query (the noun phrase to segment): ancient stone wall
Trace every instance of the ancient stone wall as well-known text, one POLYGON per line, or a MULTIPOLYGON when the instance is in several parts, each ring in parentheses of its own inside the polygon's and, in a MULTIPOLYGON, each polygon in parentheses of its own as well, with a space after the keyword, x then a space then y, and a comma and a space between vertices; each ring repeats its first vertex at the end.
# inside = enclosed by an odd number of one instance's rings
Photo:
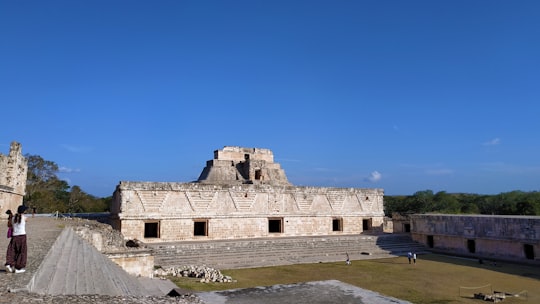
POLYGON ((13 141, 10 146, 10 150, 8 155, 0 154, 0 210, 1 214, 4 214, 6 210, 10 209, 14 212, 23 202, 23 198, 25 194, 27 175, 27 159, 23 156, 21 144, 13 141))
POLYGON ((498 216, 476 215, 411 215, 411 233, 414 240, 424 244, 431 248, 441 250, 473 256, 527 260, 540 260, 540 216, 498 216))
POLYGON ((152 278, 154 270, 154 257, 151 250, 145 251, 142 250, 138 251, 130 251, 122 252, 106 253, 106 256, 112 261, 124 269, 128 273, 135 276, 152 278))
POLYGON ((127 237, 152 242, 205 239, 222 239, 312 235, 357 234, 367 229, 382 229, 384 216, 383 209, 383 190, 377 189, 294 187, 278 187, 267 185, 213 185, 194 183, 167 183, 121 182, 115 191, 112 214, 117 216, 115 226, 127 237), (148 229, 158 229, 151 237, 147 237, 149 233, 148 229), (197 226, 202 230, 195 232, 197 226))
POLYGON ((260 184, 283 185, 290 185, 284 171, 278 163, 274 163, 273 153, 267 149, 251 148, 233 147, 227 146, 220 150, 214 151, 214 159, 208 161, 198 180, 199 183, 226 184, 260 184))
POLYGON ((238 162, 249 160, 260 160, 265 161, 269 163, 273 163, 274 161, 273 153, 269 149, 253 148, 247 148, 230 146, 226 146, 221 150, 214 150, 214 159, 218 159, 222 160, 238 162))
POLYGON ((390 231, 394 233, 409 233, 410 231, 410 219, 408 215, 404 215, 397 213, 393 213, 392 215, 391 222, 392 228, 390 231))

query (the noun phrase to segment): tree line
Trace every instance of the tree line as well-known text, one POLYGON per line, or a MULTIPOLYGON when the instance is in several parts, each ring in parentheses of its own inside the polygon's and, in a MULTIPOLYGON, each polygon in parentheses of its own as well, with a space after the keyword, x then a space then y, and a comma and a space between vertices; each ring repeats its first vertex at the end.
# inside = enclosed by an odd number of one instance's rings
POLYGON ((419 191, 409 196, 384 196, 384 211, 386 216, 390 216, 394 213, 407 214, 424 213, 465 214, 506 215, 527 215, 529 216, 540 215, 540 192, 535 191, 531 192, 515 191, 507 192, 494 195, 466 194, 462 193, 452 194, 443 191, 435 193, 431 190, 419 191))
POLYGON ((28 161, 28 166, 26 188, 26 193, 23 199, 24 204, 35 210, 39 213, 52 213, 57 211, 61 213, 83 213, 104 212, 109 211, 109 207, 113 197, 99 198, 86 193, 77 185, 71 186, 65 181, 58 178, 57 174, 59 171, 58 165, 52 161, 44 160, 41 156, 25 154, 25 157, 28 161))

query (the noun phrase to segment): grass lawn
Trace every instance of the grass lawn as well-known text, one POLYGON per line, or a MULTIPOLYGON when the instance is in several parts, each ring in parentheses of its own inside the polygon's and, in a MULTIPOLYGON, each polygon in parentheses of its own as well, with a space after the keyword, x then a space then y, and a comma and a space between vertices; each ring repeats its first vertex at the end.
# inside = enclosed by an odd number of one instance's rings
POLYGON ((420 304, 425 303, 437 304, 454 303, 488 303, 469 297, 475 292, 482 292, 486 293, 489 289, 463 291, 460 297, 460 287, 478 287, 490 284, 494 291, 501 291, 509 293, 518 293, 527 290, 527 297, 513 298, 507 298, 501 303, 540 303, 540 267, 505 263, 496 265, 480 264, 475 260, 465 259, 432 254, 420 255, 416 265, 409 265, 406 257, 401 257, 382 259, 352 261, 352 265, 347 266, 344 262, 332 263, 303 264, 271 267, 244 269, 222 270, 223 274, 232 276, 236 283, 212 283, 208 284, 200 283, 198 279, 184 278, 171 278, 179 287, 195 291, 209 291, 242 288, 334 279, 366 289, 378 292, 382 294, 420 304))

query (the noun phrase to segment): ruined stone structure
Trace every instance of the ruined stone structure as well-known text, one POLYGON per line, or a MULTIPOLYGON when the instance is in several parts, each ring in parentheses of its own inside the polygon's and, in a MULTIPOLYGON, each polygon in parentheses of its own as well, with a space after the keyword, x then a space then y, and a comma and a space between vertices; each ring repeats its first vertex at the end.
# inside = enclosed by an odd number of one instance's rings
POLYGON ((274 163, 273 157, 273 153, 267 149, 232 147, 224 147, 224 149, 214 151, 214 159, 208 161, 198 180, 199 183, 222 184, 267 184, 277 186, 289 186, 285 173, 278 163, 274 163))
POLYGON ((409 215, 406 215, 398 213, 393 213, 391 219, 390 218, 391 225, 389 222, 388 226, 392 226, 391 232, 394 233, 410 233, 410 225, 411 227, 409 215))
POLYGON ((8 155, 4 155, 0 153, 0 210, 1 214, 4 214, 6 210, 10 209, 15 212, 18 206, 22 204, 25 193, 28 167, 27 160, 22 154, 21 144, 16 142, 11 142, 10 151, 8 155))
POLYGON ((540 216, 503 216, 481 215, 467 215, 415 214, 410 216, 411 222, 411 233, 413 240, 426 245, 433 250, 480 258, 487 258, 517 260, 533 262, 540 262, 539 254, 540 250, 540 216))
POLYGON ((115 190, 111 210, 113 226, 122 232, 126 238, 142 240, 146 243, 191 240, 207 240, 295 236, 336 235, 358 234, 365 231, 382 229, 384 215, 383 208, 383 189, 304 187, 298 187, 290 184, 279 164, 275 163, 271 150, 234 147, 225 147, 214 152, 214 159, 208 161, 197 182, 136 182, 122 181, 115 190))

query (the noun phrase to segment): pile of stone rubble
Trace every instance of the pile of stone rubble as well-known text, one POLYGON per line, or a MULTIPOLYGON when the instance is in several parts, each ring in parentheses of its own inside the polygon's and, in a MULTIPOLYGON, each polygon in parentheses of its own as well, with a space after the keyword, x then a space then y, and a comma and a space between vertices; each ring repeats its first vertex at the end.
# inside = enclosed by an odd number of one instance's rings
POLYGON ((218 270, 210 267, 204 266, 198 266, 190 265, 188 266, 173 267, 159 268, 155 270, 153 275, 163 277, 168 276, 183 277, 200 278, 200 282, 204 283, 217 282, 237 282, 232 277, 224 275, 218 270))

